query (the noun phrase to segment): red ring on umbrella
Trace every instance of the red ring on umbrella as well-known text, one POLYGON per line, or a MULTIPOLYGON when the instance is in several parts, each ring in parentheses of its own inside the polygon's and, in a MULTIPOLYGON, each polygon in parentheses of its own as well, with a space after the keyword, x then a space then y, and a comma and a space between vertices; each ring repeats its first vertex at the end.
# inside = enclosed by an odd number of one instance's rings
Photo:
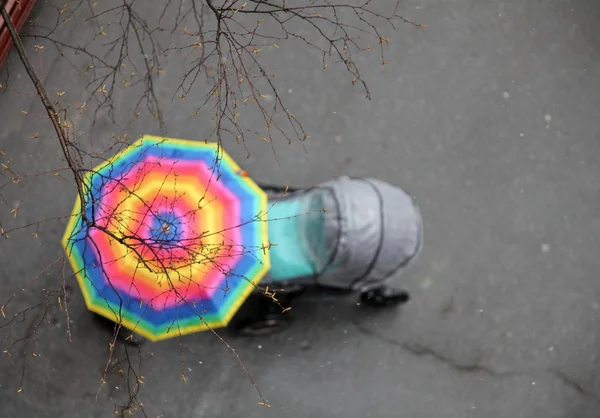
MULTIPOLYGON (((148 279, 153 280, 142 269, 135 272, 143 277, 131 275, 133 283, 127 283, 124 287, 122 277, 128 273, 120 269, 121 265, 118 260, 105 266, 108 275, 115 286, 127 291, 136 288, 139 297, 145 299, 153 298, 156 305, 164 304, 170 306, 181 298, 175 294, 180 293, 182 297, 197 297, 204 298, 212 296, 217 289, 219 284, 225 279, 224 274, 219 269, 215 269, 202 277, 201 283, 190 282, 179 286, 174 286, 157 295, 156 285, 147 282, 148 279)), ((136 177, 143 182, 148 179, 149 171, 156 173, 156 166, 164 166, 171 163, 176 166, 170 175, 177 175, 185 183, 185 178, 189 177, 200 181, 203 186, 209 184, 210 191, 215 190, 218 202, 223 200, 229 205, 227 212, 236 216, 228 217, 241 221, 240 217, 239 200, 236 196, 213 176, 207 164, 200 162, 186 162, 154 158, 144 159, 142 167, 138 167, 136 177)), ((128 187, 136 178, 127 177, 119 183, 122 187, 118 186, 103 196, 102 202, 110 201, 110 197, 116 193, 119 197, 124 189, 136 189, 136 184, 128 187)), ((241 234, 237 225, 226 225, 221 234, 225 236, 225 241, 241 243, 241 234)), ((229 252, 225 256, 231 259, 233 266, 241 254, 229 252)), ((96 230, 99 234, 93 233, 96 239, 103 235, 105 243, 109 245, 106 234, 96 230)), ((104 253, 103 247, 99 250, 104 253)))

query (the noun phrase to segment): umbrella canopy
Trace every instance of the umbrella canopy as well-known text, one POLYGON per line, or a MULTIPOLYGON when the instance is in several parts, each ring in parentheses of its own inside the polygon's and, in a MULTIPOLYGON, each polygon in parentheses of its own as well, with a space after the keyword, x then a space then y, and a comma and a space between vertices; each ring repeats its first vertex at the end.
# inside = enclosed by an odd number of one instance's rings
POLYGON ((217 144, 151 136, 147 135, 93 170, 85 177, 83 199, 77 199, 63 239, 63 244, 77 278, 88 308, 154 341, 219 327, 225 326, 270 267, 266 219, 267 196, 247 175, 240 175, 241 169, 217 144))

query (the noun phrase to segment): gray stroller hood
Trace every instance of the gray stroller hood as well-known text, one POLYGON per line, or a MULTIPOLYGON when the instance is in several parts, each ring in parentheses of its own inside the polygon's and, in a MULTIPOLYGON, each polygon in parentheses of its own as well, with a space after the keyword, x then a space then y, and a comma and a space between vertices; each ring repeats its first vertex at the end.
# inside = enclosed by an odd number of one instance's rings
POLYGON ((341 177, 308 189, 292 192, 271 200, 269 238, 276 246, 271 249, 271 268, 263 283, 291 281, 349 290, 363 290, 380 285, 405 267, 418 256, 422 245, 422 222, 420 213, 412 197, 400 188, 379 180, 341 177))
POLYGON ((317 284, 324 286, 357 290, 380 285, 417 258, 422 246, 422 220, 420 212, 413 198, 400 188, 376 179, 342 177, 319 185, 331 190, 335 207, 328 211, 325 219, 326 237, 337 235, 337 243, 330 241, 330 245, 336 245, 331 261, 316 277, 317 284))

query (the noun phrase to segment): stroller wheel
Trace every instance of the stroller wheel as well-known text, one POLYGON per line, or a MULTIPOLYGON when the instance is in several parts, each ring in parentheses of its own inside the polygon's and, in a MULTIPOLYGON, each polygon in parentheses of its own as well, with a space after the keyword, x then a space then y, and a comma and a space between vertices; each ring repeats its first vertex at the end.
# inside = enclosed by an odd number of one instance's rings
MULTIPOLYGON (((135 346, 140 346, 148 341, 142 336, 123 327, 121 327, 118 331, 116 336, 116 340, 124 344, 135 346)), ((101 328, 102 328, 110 335, 114 335, 116 324, 112 321, 100 315, 94 313, 95 320, 97 321, 101 328)))
POLYGON ((270 314, 260 318, 253 318, 243 322, 237 327, 237 331, 242 334, 248 336, 263 336, 277 333, 283 331, 290 322, 286 319, 281 317, 281 315, 270 314))
POLYGON ((407 303, 410 299, 410 295, 405 291, 384 286, 373 289, 361 293, 361 302, 367 305, 377 307, 386 307, 395 306, 407 303))
POLYGON ((130 330, 121 329, 117 338, 122 342, 129 345, 137 346, 141 346, 147 342, 147 339, 136 333, 132 333, 130 330))

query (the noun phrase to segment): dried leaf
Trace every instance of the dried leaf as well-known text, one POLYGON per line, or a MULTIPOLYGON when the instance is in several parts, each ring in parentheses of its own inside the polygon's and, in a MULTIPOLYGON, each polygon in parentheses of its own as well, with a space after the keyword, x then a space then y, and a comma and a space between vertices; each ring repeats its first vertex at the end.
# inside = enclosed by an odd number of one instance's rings
POLYGON ((428 289, 433 283, 433 279, 430 277, 426 277, 421 281, 420 285, 421 289, 428 289))

